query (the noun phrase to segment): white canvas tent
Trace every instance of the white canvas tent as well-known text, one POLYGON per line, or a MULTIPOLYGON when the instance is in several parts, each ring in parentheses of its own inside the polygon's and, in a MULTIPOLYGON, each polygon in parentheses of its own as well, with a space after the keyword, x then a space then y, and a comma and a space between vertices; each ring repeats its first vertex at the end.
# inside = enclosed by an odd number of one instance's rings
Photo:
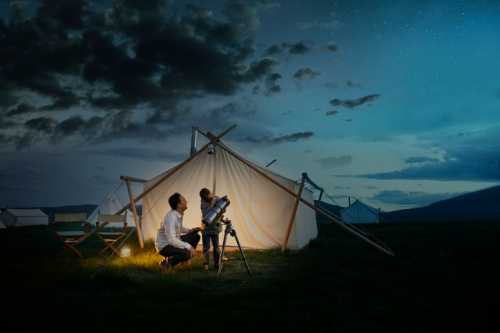
POLYGON ((5 226, 14 227, 32 226, 41 225, 48 225, 49 221, 48 216, 39 209, 9 209, 4 210, 0 216, 0 220, 2 221, 5 226))
POLYGON ((0 229, 6 229, 6 227, 3 222, 0 221, 0 229))
POLYGON ((179 192, 188 199, 188 210, 184 216, 184 226, 189 227, 199 227, 201 222, 199 191, 205 186, 218 195, 228 195, 231 203, 224 216, 231 219, 243 247, 262 249, 277 247, 296 249, 300 249, 317 236, 318 231, 314 212, 321 214, 344 230, 355 235, 384 253, 394 255, 391 249, 379 240, 360 229, 342 222, 340 218, 314 205, 312 192, 303 189, 307 178, 304 173, 300 184, 249 161, 242 157, 219 140, 236 126, 233 126, 217 136, 199 131, 211 141, 196 152, 192 148, 192 155, 185 161, 148 181, 139 180, 144 186, 144 191, 135 198, 130 185, 134 178, 125 176, 120 177, 127 183, 130 202, 115 213, 120 214, 131 208, 135 220, 138 221, 135 206, 142 199, 142 223, 136 223, 139 242, 143 247, 143 238, 153 240, 165 214, 170 210, 168 199, 171 194, 179 192))
POLYGON ((343 208, 340 213, 343 221, 347 223, 365 224, 374 223, 379 223, 379 213, 378 209, 372 207, 358 200, 357 200, 349 207, 343 208))
MULTIPOLYGON (((210 189, 215 188, 216 195, 227 195, 231 202, 224 216, 231 220, 243 247, 259 249, 265 249, 282 246, 285 241, 288 226, 296 199, 229 154, 226 150, 216 146, 213 153, 209 155, 208 150, 198 155, 174 175, 167 179, 142 198, 143 202, 142 228, 145 239, 153 239, 165 215, 170 209, 167 198, 175 192, 181 193, 188 200, 188 209, 185 213, 183 223, 188 228, 199 227, 201 222, 200 199, 199 192, 201 188, 206 187, 210 189)), ((288 249, 299 249, 303 247, 318 234, 314 211, 300 203, 288 242, 288 249)), ((265 168, 257 167, 284 186, 294 192, 298 191, 300 184, 292 180, 273 173, 265 168)), ((170 171, 166 171, 144 184, 145 191, 156 183, 170 171)), ((303 197, 312 202, 313 198, 311 191, 303 191, 303 197)), ((235 245, 232 238, 228 238, 228 245, 235 245)))

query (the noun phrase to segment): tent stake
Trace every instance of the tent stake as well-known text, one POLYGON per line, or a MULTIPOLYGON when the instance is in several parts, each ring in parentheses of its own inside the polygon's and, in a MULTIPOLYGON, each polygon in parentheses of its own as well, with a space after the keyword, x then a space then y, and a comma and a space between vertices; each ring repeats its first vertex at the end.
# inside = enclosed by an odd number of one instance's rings
POLYGON ((291 218, 289 222, 286 234, 285 240, 282 246, 282 252, 284 252, 287 248, 289 239, 296 215, 300 201, 305 182, 305 178, 303 174, 299 190, 297 195, 297 199, 294 206, 292 213, 291 218))

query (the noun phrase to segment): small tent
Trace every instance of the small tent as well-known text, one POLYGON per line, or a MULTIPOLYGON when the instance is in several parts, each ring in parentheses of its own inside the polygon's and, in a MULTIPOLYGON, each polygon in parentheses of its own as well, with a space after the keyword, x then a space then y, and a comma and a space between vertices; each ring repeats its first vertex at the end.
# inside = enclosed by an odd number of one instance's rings
POLYGON ((9 209, 4 210, 0 216, 0 220, 2 221, 5 226, 12 227, 34 226, 37 225, 48 225, 49 221, 48 216, 39 209, 9 209))
POLYGON ((343 208, 340 212, 342 220, 346 223, 357 224, 362 224, 379 223, 380 220, 379 215, 379 210, 368 205, 358 200, 357 200, 349 207, 343 208))
POLYGON ((6 227, 3 222, 0 221, 0 231, 2 229, 6 229, 6 227))

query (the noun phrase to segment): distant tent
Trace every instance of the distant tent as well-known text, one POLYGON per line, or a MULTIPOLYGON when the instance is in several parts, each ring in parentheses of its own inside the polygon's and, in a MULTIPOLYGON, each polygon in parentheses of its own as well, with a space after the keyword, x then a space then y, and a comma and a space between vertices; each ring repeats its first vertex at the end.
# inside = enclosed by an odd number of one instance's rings
POLYGON ((360 224, 379 223, 380 221, 379 210, 368 205, 358 200, 357 200, 349 207, 347 207, 340 210, 341 217, 344 222, 352 224, 360 224))
MULTIPOLYGON (((96 224, 99 214, 113 214, 119 210, 123 207, 123 205, 118 198, 116 194, 113 192, 108 194, 107 194, 105 198, 89 216, 86 221, 94 225, 96 224)), ((133 227, 134 223, 131 212, 127 212, 127 225, 133 227)))
POLYGON ((0 229, 6 229, 6 227, 3 222, 0 221, 0 229))
POLYGON ((0 219, 6 227, 20 227, 27 226, 44 225, 48 225, 49 221, 48 216, 39 209, 5 209, 0 216, 0 219))

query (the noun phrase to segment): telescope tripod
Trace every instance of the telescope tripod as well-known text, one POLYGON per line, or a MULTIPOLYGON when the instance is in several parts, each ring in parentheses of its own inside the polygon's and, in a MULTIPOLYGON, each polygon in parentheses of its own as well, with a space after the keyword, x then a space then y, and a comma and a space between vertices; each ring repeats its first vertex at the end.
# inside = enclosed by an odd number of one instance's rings
POLYGON ((221 221, 225 226, 224 236, 221 253, 219 259, 219 264, 218 275, 222 274, 224 259, 223 261, 227 238, 228 234, 235 238, 238 247, 241 255, 242 261, 243 261, 247 271, 248 275, 252 276, 251 275, 251 272, 245 256, 240 244, 236 231, 232 226, 231 220, 226 219, 221 221))

